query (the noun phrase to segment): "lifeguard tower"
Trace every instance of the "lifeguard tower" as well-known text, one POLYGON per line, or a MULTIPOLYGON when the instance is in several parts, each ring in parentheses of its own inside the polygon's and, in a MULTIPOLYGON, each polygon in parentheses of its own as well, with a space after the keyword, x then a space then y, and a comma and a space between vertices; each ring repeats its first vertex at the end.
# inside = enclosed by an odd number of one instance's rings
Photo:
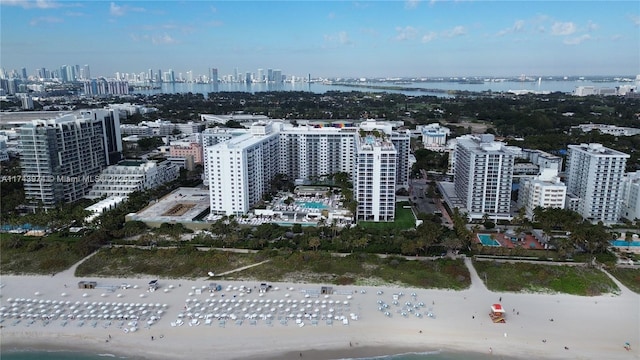
POLYGON ((493 304, 491 307, 491 311, 489 315, 494 323, 506 323, 505 316, 505 312, 501 304, 493 304))

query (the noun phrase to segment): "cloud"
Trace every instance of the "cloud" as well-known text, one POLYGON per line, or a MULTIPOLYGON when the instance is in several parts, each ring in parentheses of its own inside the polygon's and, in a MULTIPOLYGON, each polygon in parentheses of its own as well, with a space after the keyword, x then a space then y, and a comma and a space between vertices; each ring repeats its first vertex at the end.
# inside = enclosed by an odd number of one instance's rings
POLYGON ((591 32, 599 29, 599 25, 590 20, 589 19, 587 26, 587 31, 591 32))
POLYGON ((213 6, 211 6, 210 9, 212 13, 217 13, 217 8, 213 6))
POLYGON ((62 23, 64 20, 60 18, 54 17, 39 17, 31 20, 29 23, 32 26, 36 26, 43 23, 46 24, 62 23))
POLYGON ((434 32, 431 32, 424 34, 421 39, 422 43, 427 43, 437 38, 437 34, 434 32))
POLYGON ((576 32, 577 28, 575 24, 572 22, 555 22, 551 27, 551 33, 552 35, 561 36, 570 35, 576 32))
POLYGON ((515 33, 523 31, 525 25, 525 21, 523 20, 518 20, 514 22, 514 24, 510 27, 502 30, 497 33, 498 36, 503 36, 510 33, 515 33))
POLYGON ((114 2, 111 2, 109 12, 111 16, 124 16, 126 13, 131 12, 145 12, 145 9, 143 8, 138 7, 134 7, 127 5, 120 6, 115 4, 114 2))
POLYGON ((442 34, 443 37, 451 38, 459 36, 466 34, 466 30, 464 26, 457 26, 453 28, 452 29, 443 31, 442 34))
POLYGON ((80 17, 87 16, 87 14, 82 12, 78 12, 68 11, 69 12, 65 12, 66 17, 67 16, 74 17, 80 17))
POLYGON ((629 17, 634 25, 636 26, 640 26, 640 16, 636 15, 630 15, 629 17))
POLYGON ((420 2, 420 0, 406 0, 405 3, 405 9, 413 9, 417 8, 420 2))
POLYGON ((583 34, 583 35, 571 38, 567 38, 562 42, 567 45, 577 45, 587 40, 591 39, 591 36, 588 34, 583 34))
POLYGON ((323 35, 325 42, 332 43, 337 43, 341 45, 350 45, 354 43, 349 39, 348 33, 345 31, 342 31, 336 34, 323 35))
POLYGON ((378 33, 375 28, 361 28, 360 31, 362 33, 373 37, 377 37, 378 35, 378 33))
POLYGON ((0 0, 0 5, 14 6, 18 6, 22 7, 26 9, 33 9, 31 8, 40 9, 49 9, 62 7, 63 5, 54 1, 46 0, 28 1, 30 0, 0 0))
POLYGON ((396 27, 396 30, 397 34, 394 38, 395 40, 400 41, 408 40, 413 39, 418 35, 418 33, 417 29, 416 29, 411 26, 407 26, 403 28, 401 27, 396 27))
POLYGON ((616 34, 612 36, 611 37, 611 41, 617 41, 623 38, 624 37, 620 34, 616 34))
POLYGON ((153 36, 151 39, 152 44, 158 45, 158 44, 162 45, 163 44, 173 44, 177 43, 177 40, 169 35, 165 33, 164 35, 157 36, 153 36))

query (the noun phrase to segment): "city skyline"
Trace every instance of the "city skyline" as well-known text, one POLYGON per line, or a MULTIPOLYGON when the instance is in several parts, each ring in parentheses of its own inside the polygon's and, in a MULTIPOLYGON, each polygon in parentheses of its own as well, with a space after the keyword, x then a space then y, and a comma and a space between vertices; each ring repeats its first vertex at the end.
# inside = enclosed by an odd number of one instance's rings
POLYGON ((95 2, 0 0, 2 67, 8 70, 26 68, 30 76, 37 68, 89 63, 92 76, 112 76, 117 72, 139 73, 150 69, 207 75, 210 68, 217 68, 220 77, 233 73, 235 68, 242 74, 268 68, 282 69, 283 74, 306 77, 381 77, 480 76, 550 75, 554 76, 593 75, 628 75, 640 73, 640 12, 635 1, 598 2, 594 1, 542 2, 375 1, 365 2, 289 2, 259 1, 227 2, 127 1, 95 2))

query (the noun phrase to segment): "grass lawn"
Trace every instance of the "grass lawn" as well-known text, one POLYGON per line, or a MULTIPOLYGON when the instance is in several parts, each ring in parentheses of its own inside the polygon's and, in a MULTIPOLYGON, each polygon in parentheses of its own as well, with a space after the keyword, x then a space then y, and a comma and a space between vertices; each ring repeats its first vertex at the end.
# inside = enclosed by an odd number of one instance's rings
POLYGON ((621 268, 615 267, 607 271, 617 279, 624 285, 636 293, 640 294, 640 269, 636 268, 621 268))
POLYGON ((583 296, 595 296, 607 293, 618 293, 620 290, 607 275, 598 269, 580 266, 558 265, 549 265, 526 263, 507 263, 492 261, 474 261, 474 265, 481 279, 484 280, 486 274, 487 287, 493 291, 522 292, 541 292, 564 293, 583 296))
POLYGON ((415 226, 415 218, 411 209, 412 208, 404 208, 404 206, 410 206, 410 202, 398 202, 395 206, 395 222, 380 222, 362 221, 358 221, 358 225, 362 226, 363 228, 370 229, 397 229, 404 230, 416 227, 415 226))

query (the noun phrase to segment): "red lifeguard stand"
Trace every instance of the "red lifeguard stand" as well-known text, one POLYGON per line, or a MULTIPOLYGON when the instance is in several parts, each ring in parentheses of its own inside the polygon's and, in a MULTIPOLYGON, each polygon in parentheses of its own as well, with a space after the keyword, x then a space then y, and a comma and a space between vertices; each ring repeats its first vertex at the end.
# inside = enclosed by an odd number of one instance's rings
POLYGON ((505 316, 505 312, 501 304, 493 304, 491 307, 491 311, 489 315, 494 323, 506 323, 505 316))

